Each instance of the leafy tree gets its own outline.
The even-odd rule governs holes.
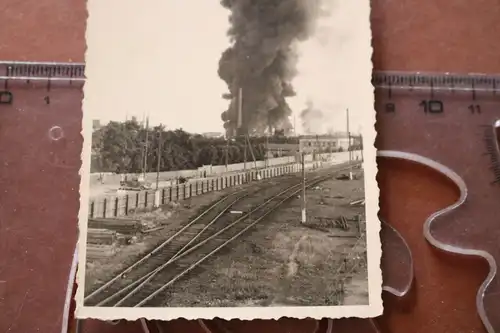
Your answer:
[[[229,164],[243,162],[245,141],[244,137],[238,137],[227,142],[224,138],[207,138],[201,135],[188,133],[182,129],[169,130],[158,126],[147,130],[135,121],[118,122],[113,121],[93,133],[92,146],[92,163],[91,167],[93,172],[118,172],[137,173],[142,172],[145,160],[147,172],[156,171],[159,158],[160,162],[160,171],[166,171],[198,168],[204,165],[224,165],[226,161],[226,150]],[[257,160],[263,160],[265,156],[265,143],[298,143],[297,138],[287,138],[280,135],[275,135],[267,138],[263,137],[251,137],[251,146],[247,151],[247,161],[252,162],[252,152]],[[143,157],[147,150],[147,157]],[[160,154],[157,153],[160,145]]]

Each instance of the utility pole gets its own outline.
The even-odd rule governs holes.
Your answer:
[[[144,174],[144,154],[145,156],[144,147],[145,149],[144,145],[140,145],[141,153],[141,173]],[[145,113],[143,113],[143,117],[141,127],[141,129],[145,129]],[[140,139],[140,136],[139,137]]]
[[[363,164],[364,160],[364,155],[363,150],[364,152],[363,141],[363,137],[361,133],[361,130],[359,136],[360,141],[360,145],[361,161]]]
[[[265,153],[265,167],[268,167],[269,151],[269,132],[266,132],[266,136]],[[269,130],[270,132],[270,129]]]
[[[241,133],[242,124],[243,110],[242,111],[243,103],[243,89],[240,87],[238,91],[238,127]],[[243,132],[244,140],[244,170],[246,173],[247,169],[246,163],[247,161],[247,138],[248,132],[247,134],[246,128]]]
[[[162,139],[162,135],[161,123],[158,132],[158,138],[157,157],[157,166],[156,185],[156,190],[160,189],[159,188],[159,183],[160,169],[161,161]]]
[[[246,173],[247,169],[247,138],[245,134],[244,136],[244,170]]]
[[[352,160],[351,143],[351,139],[349,119],[349,110],[347,107],[346,111],[347,129],[348,142],[349,170],[349,180],[351,180],[353,179],[352,168]]]
[[[306,223],[306,215],[307,217],[306,210],[306,181],[305,162],[305,152],[302,152],[302,158],[301,162],[302,166],[302,176],[303,180],[302,193],[302,202],[301,221],[302,223]]]
[[[230,131],[226,131],[226,141],[225,158],[225,167],[227,172],[228,166],[228,156],[229,144],[229,140],[230,140],[228,132]]]
[[[257,163],[252,147],[252,145],[250,140],[250,136],[248,136],[246,137],[250,153],[251,153],[252,158],[254,162],[255,169],[257,169]]]
[[[294,126],[293,124],[294,130],[294,136],[297,137],[298,135],[297,136],[296,125],[296,117],[294,114]]]
[[[149,128],[149,116],[147,116],[146,121],[146,134],[144,152],[143,171],[143,175],[145,181],[146,179],[147,168],[148,154],[148,146]]]

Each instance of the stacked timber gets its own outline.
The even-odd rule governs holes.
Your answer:
[[[104,245],[111,245],[115,244],[116,240],[116,231],[104,229],[99,229],[89,228],[87,231],[87,243],[89,244]]]
[[[138,220],[127,219],[113,218],[93,218],[88,220],[88,228],[99,229],[105,229],[114,231],[123,234],[134,234],[142,231],[142,223]]]
[[[92,260],[108,258],[112,256],[116,253],[116,249],[114,245],[103,245],[89,244],[87,245],[86,254],[86,259],[88,260]]]

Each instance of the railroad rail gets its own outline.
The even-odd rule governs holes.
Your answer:
[[[221,206],[231,198],[243,192],[243,189],[229,194],[221,198],[204,210],[192,220],[144,256],[85,297],[84,302],[97,299],[98,304],[109,301],[107,298],[111,293],[112,297],[124,287],[122,285],[131,279],[138,278],[133,282],[141,281],[141,274],[144,274],[144,269],[155,269],[163,264],[162,260],[172,254],[172,249],[176,244],[175,240],[189,229],[195,227],[205,217],[210,217],[214,220],[226,211],[231,208],[232,204],[246,195],[238,197],[220,210]],[[106,297],[100,300],[98,299]],[[168,245],[173,245],[168,247]]]
[[[298,194],[302,189],[302,182],[297,182],[293,185],[287,186],[284,190],[279,188],[263,202],[248,210],[235,220],[232,214],[226,214],[229,210],[251,194],[259,191],[242,193],[243,190],[224,197],[215,203],[141,259],[106,283],[85,297],[85,305],[92,306],[136,307],[161,305],[164,300],[161,296],[163,292],[177,281],[191,272],[197,267],[260,222],[285,202]],[[331,177],[335,174],[348,168],[345,164],[332,171],[323,172],[307,182],[305,187],[311,187]],[[226,205],[222,204],[229,201]]]
[[[156,269],[160,264],[169,260],[172,255],[172,248],[183,249],[179,244],[183,240],[183,234],[187,234],[199,231],[207,224],[209,225],[215,222],[221,214],[228,211],[232,206],[246,195],[242,196],[225,207],[221,207],[228,199],[245,191],[248,187],[243,188],[222,197],[200,213],[200,214],[167,239],[158,244],[153,250],[118,274],[109,281],[102,285],[85,297],[84,301],[95,306],[103,306],[145,279],[147,275],[142,275],[145,271],[150,273]],[[278,180],[285,181],[296,180],[298,174],[292,174],[288,175],[284,175]],[[277,178],[264,180],[261,184],[265,187],[274,185]],[[147,261],[152,257],[153,260]],[[186,242],[191,244],[191,241]]]

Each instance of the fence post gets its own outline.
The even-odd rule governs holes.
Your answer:
[[[196,195],[200,194],[199,193],[199,183],[197,180],[195,184]]]
[[[107,202],[107,198],[104,198],[103,205],[103,218],[106,218]]]
[[[136,210],[139,206],[140,193],[139,191],[136,195],[136,203],[135,208]]]
[[[146,190],[145,195],[144,204],[144,208],[147,208],[148,202],[148,193]]]
[[[161,204],[164,205],[165,203],[165,188],[162,188],[161,193]]]
[[[125,199],[125,215],[128,215],[129,209],[129,196],[130,195],[126,194]]]
[[[95,203],[93,200],[90,205],[90,218],[93,218],[94,216]]]
[[[154,201],[153,205],[155,209],[156,208],[160,206],[161,197],[160,192],[161,194],[161,190],[157,189],[159,190],[155,190],[154,195]]]
[[[117,197],[115,198],[114,207],[114,217],[117,217],[118,215],[118,210],[119,198]]]
[[[176,201],[179,201],[179,185],[177,185],[176,188]]]
[[[172,186],[170,186],[169,191],[169,202],[172,202],[172,195],[173,191],[172,190]]]
[[[188,194],[187,188],[187,184],[184,184],[184,199],[188,198],[187,197],[187,192]]]

